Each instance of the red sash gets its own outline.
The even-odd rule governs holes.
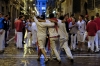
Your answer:
[[[58,38],[58,36],[52,36],[54,37],[49,37],[48,40],[48,50],[50,50],[50,38]],[[55,28],[58,34],[58,26],[56,22],[55,24]],[[54,21],[58,22],[57,18],[52,18],[52,20],[56,20]]]
[[[58,34],[58,26],[56,22],[55,24],[55,28]],[[57,18],[52,18],[52,20],[56,20],[54,21],[58,22]]]

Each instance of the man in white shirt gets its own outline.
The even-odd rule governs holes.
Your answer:
[[[31,26],[32,24],[30,19],[28,23],[27,21],[27,47],[32,47],[32,42],[31,37],[32,39],[31,35],[32,33],[31,30],[32,32]]]
[[[40,23],[34,15],[34,20],[36,23],[37,27],[37,31],[38,43],[39,48],[44,56],[45,58],[45,63],[49,62],[48,61],[48,58],[47,58],[44,45],[45,45],[46,37],[46,27],[50,26],[54,26],[54,23],[41,22]],[[41,54],[37,57],[40,58]],[[45,21],[45,18],[44,19]]]
[[[76,20],[74,19],[76,18],[72,18],[72,22],[69,23],[69,27],[71,36],[71,50],[75,51],[76,47],[76,41],[77,33],[78,29]]]
[[[60,27],[58,28],[58,32],[60,36],[60,45],[63,45],[61,47],[64,48],[65,51],[68,57],[71,61],[73,63],[73,57],[71,53],[70,48],[68,47],[68,34],[65,27],[65,23],[63,23],[63,21],[62,21],[64,19],[62,15],[58,21],[58,26]],[[64,44],[62,44],[63,42]],[[64,21],[65,22],[65,21]],[[63,40],[62,40],[63,39]]]
[[[33,20],[31,28],[32,30],[32,44],[35,45],[36,45],[37,39],[37,27],[35,22],[33,21],[35,20]]]
[[[57,25],[53,26],[55,27],[50,27],[48,28],[50,41],[50,45],[51,49],[54,53],[56,57],[58,62],[61,63],[61,59],[59,54],[56,48],[56,40],[57,42],[59,38],[58,29]],[[49,16],[51,20],[58,21],[56,20],[58,19],[54,18],[54,14],[50,14]],[[55,24],[53,22],[50,23]],[[49,23],[49,20],[48,21]]]
[[[86,22],[82,19],[84,18],[83,15],[80,15],[79,17],[79,21],[77,22],[78,28],[77,38],[78,42],[78,49],[82,51],[83,45],[84,45],[85,37],[84,37],[86,30]]]

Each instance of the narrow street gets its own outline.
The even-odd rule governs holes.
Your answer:
[[[72,64],[68,58],[66,56],[64,52],[61,52],[61,57],[62,63],[60,64],[55,60],[49,61],[47,64],[43,63],[44,58],[42,55],[41,58],[40,62],[37,61],[37,50],[32,48],[31,49],[27,49],[25,48],[22,50],[18,50],[15,45],[14,38],[14,33],[13,29],[10,33],[10,38],[9,36],[10,40],[8,41],[9,45],[10,46],[6,47],[5,52],[2,54],[0,54],[0,66],[100,66],[100,62],[99,64],[100,58],[100,53],[94,53],[92,54],[87,52],[87,50],[85,50],[82,52],[77,52],[79,51],[72,52],[74,57],[74,63]],[[49,52],[47,56],[50,57]],[[26,54],[24,53],[27,52]]]
[[[100,62],[99,64],[100,58],[100,0],[0,0],[0,66],[100,66]],[[49,51],[47,46],[46,48],[45,46],[46,50],[44,50],[44,42],[46,42],[50,43],[50,47],[51,47],[55,54],[53,57],[53,59],[51,58],[50,49]],[[38,54],[38,48],[35,44],[38,43],[39,47],[44,55],[41,55],[40,59],[39,61]],[[69,48],[66,46],[68,42],[69,45],[71,41],[71,46],[68,46],[71,48],[71,52],[70,54]],[[27,30],[26,33],[27,32],[26,36],[22,37],[25,33],[25,30]],[[50,42],[44,39],[48,37],[50,40]],[[17,40],[15,36],[15,31],[16,29],[17,38]],[[47,57],[45,60],[44,56],[46,57],[45,51],[47,53]],[[59,51],[59,46],[61,46],[60,48],[61,48],[61,51]],[[48,59],[48,58],[50,59],[48,63],[44,63],[49,60]],[[65,45],[60,45],[65,43],[62,42],[66,42]],[[68,53],[68,57],[65,52],[65,51]],[[62,49],[61,47],[63,46],[64,49]],[[89,42],[85,42],[85,40],[87,41]],[[73,63],[73,59],[74,57],[74,61]],[[10,34],[9,31],[9,29],[10,30]],[[57,39],[57,43],[54,42],[56,42]],[[33,47],[34,45],[36,46],[34,47]],[[60,36],[60,41],[59,39]],[[17,43],[17,48],[16,46]],[[6,48],[4,47],[7,46]],[[71,57],[70,59],[68,58]],[[8,35],[9,32],[9,36]],[[8,43],[8,47],[7,45]],[[72,56],[73,54],[73,58]]]

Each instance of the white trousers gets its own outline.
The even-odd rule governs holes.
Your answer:
[[[4,43],[5,35],[5,31],[1,34],[0,35],[0,51],[4,50],[5,46]]]
[[[77,34],[73,35],[72,33],[71,38],[71,49],[75,49],[76,47],[76,40]]]
[[[36,31],[32,31],[32,44],[35,44],[37,41],[37,32]]]
[[[73,57],[69,47],[68,46],[68,41],[65,41],[63,45],[62,44],[62,49],[63,47],[65,51],[67,56],[69,57],[67,58],[73,59]],[[64,42],[60,41],[60,45],[61,44]]]
[[[23,48],[22,43],[22,32],[17,32],[17,48]]]
[[[9,38],[9,31],[7,31],[7,41]]]
[[[61,60],[61,59],[56,47],[56,41],[58,41],[58,38],[50,38],[50,45],[51,49],[54,53],[57,59],[60,60]]]
[[[45,48],[46,36],[44,35],[42,36],[38,36],[38,43],[39,49],[41,49]]]
[[[32,47],[32,39],[31,32],[28,32],[27,35],[27,47]]]
[[[82,42],[86,41],[85,40],[85,33],[79,32],[78,30],[77,35],[77,41]]]
[[[98,46],[100,43],[100,30],[98,31],[97,32],[95,38],[96,50],[97,51],[99,51],[99,47]]]
[[[88,48],[90,48],[93,52],[94,50],[94,42],[95,36],[88,36],[89,40],[88,41]]]

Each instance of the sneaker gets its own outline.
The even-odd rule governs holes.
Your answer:
[[[75,50],[80,51],[80,49],[78,48]]]
[[[60,64],[61,64],[61,60],[58,60],[57,58],[53,59],[55,60]]]
[[[45,59],[45,64],[47,64],[49,60],[50,59]]]
[[[2,50],[1,49],[0,54],[3,54],[4,52],[4,50]]]
[[[5,43],[5,47],[8,47],[8,45],[9,44]]]
[[[61,64],[61,60],[56,59],[54,60],[57,60],[58,63]]]
[[[75,49],[73,49],[72,52],[75,52]]]
[[[74,60],[72,59],[70,59],[71,63],[74,63]]]
[[[96,50],[95,53],[99,53],[99,50]]]
[[[83,51],[82,47],[80,50],[81,51]]]
[[[22,44],[25,44],[25,42],[22,42]]]
[[[57,60],[57,58],[53,58],[53,60]]]
[[[92,49],[88,48],[88,52],[92,51],[90,50]]]

